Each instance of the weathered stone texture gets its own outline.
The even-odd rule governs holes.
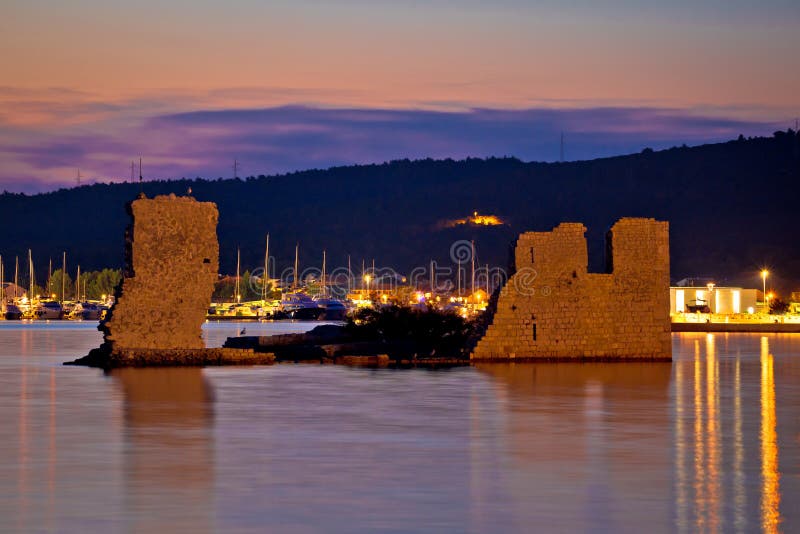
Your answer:
[[[519,237],[515,250],[516,271],[502,289],[497,302],[497,309],[484,336],[477,344],[472,355],[473,359],[511,359],[528,358],[671,359],[669,303],[669,250],[668,223],[651,219],[623,218],[613,226],[607,237],[609,274],[589,273],[585,227],[578,223],[563,223],[550,232],[527,232]]]
[[[199,202],[192,198],[171,195],[136,199],[129,206],[133,221],[128,233],[128,263],[124,279],[115,304],[109,311],[107,319],[101,326],[106,346],[113,352],[129,349],[204,349],[201,329],[211,298],[218,270],[219,247],[216,232],[218,213],[215,203]]]

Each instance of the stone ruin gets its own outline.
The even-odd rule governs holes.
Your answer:
[[[149,199],[142,195],[127,206],[133,222],[126,233],[126,266],[121,286],[117,289],[116,300],[99,327],[104,335],[104,344],[85,357],[70,363],[110,368],[114,367],[167,365],[207,365],[273,363],[270,355],[254,355],[252,350],[205,348],[202,330],[218,274],[219,248],[216,232],[219,211],[214,203],[197,201],[190,196],[180,197],[170,194]]]
[[[623,218],[612,227],[606,238],[606,273],[589,273],[585,227],[579,223],[563,223],[550,232],[528,232],[520,235],[515,248],[515,271],[496,298],[495,310],[484,336],[477,342],[472,355],[473,360],[542,359],[638,359],[671,360],[671,332],[669,312],[669,223],[645,218]]]
[[[105,341],[114,349],[191,349],[204,348],[201,328],[209,307],[218,271],[219,247],[216,232],[218,213],[215,203],[199,202],[191,197],[177,197],[172,195],[138,199],[130,203],[129,208],[133,223],[126,236],[126,272],[115,302],[101,326]]]

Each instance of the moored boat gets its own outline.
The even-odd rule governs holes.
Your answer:
[[[23,312],[17,305],[13,304],[6,304],[5,309],[3,315],[6,320],[21,320],[23,316]]]
[[[53,301],[43,301],[36,306],[34,314],[37,319],[54,320],[62,319],[64,315],[62,306],[59,302]]]
[[[88,320],[100,320],[103,316],[105,311],[101,305],[91,302],[85,301],[83,302],[76,303],[72,310],[70,317],[73,319]]]
[[[322,311],[322,312],[318,318],[319,320],[340,321],[345,319],[348,311],[344,302],[334,298],[320,298],[315,301],[317,305]]]

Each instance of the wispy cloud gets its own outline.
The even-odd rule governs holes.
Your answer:
[[[566,159],[588,159],[640,151],[644,147],[660,148],[730,139],[739,135],[763,135],[785,126],[766,121],[740,119],[737,112],[727,117],[718,109],[711,115],[683,109],[612,106],[516,109],[465,108],[453,111],[421,109],[383,109],[298,105],[236,109],[191,109],[198,103],[190,101],[176,107],[189,110],[178,113],[162,113],[171,107],[162,102],[141,100],[110,103],[96,102],[88,95],[76,95],[78,103],[66,104],[54,98],[57,92],[33,96],[0,87],[0,97],[6,102],[26,102],[31,111],[51,119],[43,123],[0,120],[0,187],[11,190],[38,191],[73,184],[77,167],[86,179],[102,181],[123,180],[129,176],[131,159],[144,156],[146,178],[207,177],[229,176],[234,157],[242,163],[244,175],[268,174],[346,164],[379,162],[402,158],[515,156],[525,160],[551,161],[558,158],[561,133],[565,136]],[[243,102],[263,96],[257,89],[242,89],[223,95],[224,99],[237,95]]]

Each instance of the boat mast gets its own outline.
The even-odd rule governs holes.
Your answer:
[[[267,282],[270,280],[269,275],[269,234],[267,234],[267,249],[264,253],[264,277],[261,282],[261,300],[265,302],[267,301]]]
[[[236,275],[235,294],[236,302],[239,303],[241,298],[240,289],[240,250],[241,249],[237,248],[237,268]]]
[[[295,291],[298,287],[298,281],[299,259],[299,243],[297,243],[295,253],[294,271],[293,278],[293,288]]]
[[[327,251],[323,250],[322,273],[321,277],[321,281],[323,296],[327,296],[326,279],[326,252]]]
[[[460,256],[457,260],[457,294],[460,298],[461,294],[461,260]]]
[[[49,258],[48,278],[47,289],[47,298],[49,298],[52,293],[52,258]]]
[[[474,294],[475,290],[475,244],[474,239],[471,243],[471,294]]]
[[[34,297],[34,284],[35,282],[34,277],[34,273],[32,257],[32,252],[30,248],[29,251],[29,301],[32,305]]]
[[[349,295],[352,291],[352,274],[351,261],[351,257],[352,256],[348,255],[348,293]]]
[[[15,300],[18,296],[18,281],[19,265],[18,256],[15,256],[15,265],[14,286],[14,298]]]
[[[430,280],[431,296],[433,297],[435,291],[434,268],[434,260],[431,260],[430,265]]]
[[[62,281],[61,288],[61,302],[63,306],[65,299],[65,293],[66,271],[66,252],[64,251],[63,253],[61,283]]]

